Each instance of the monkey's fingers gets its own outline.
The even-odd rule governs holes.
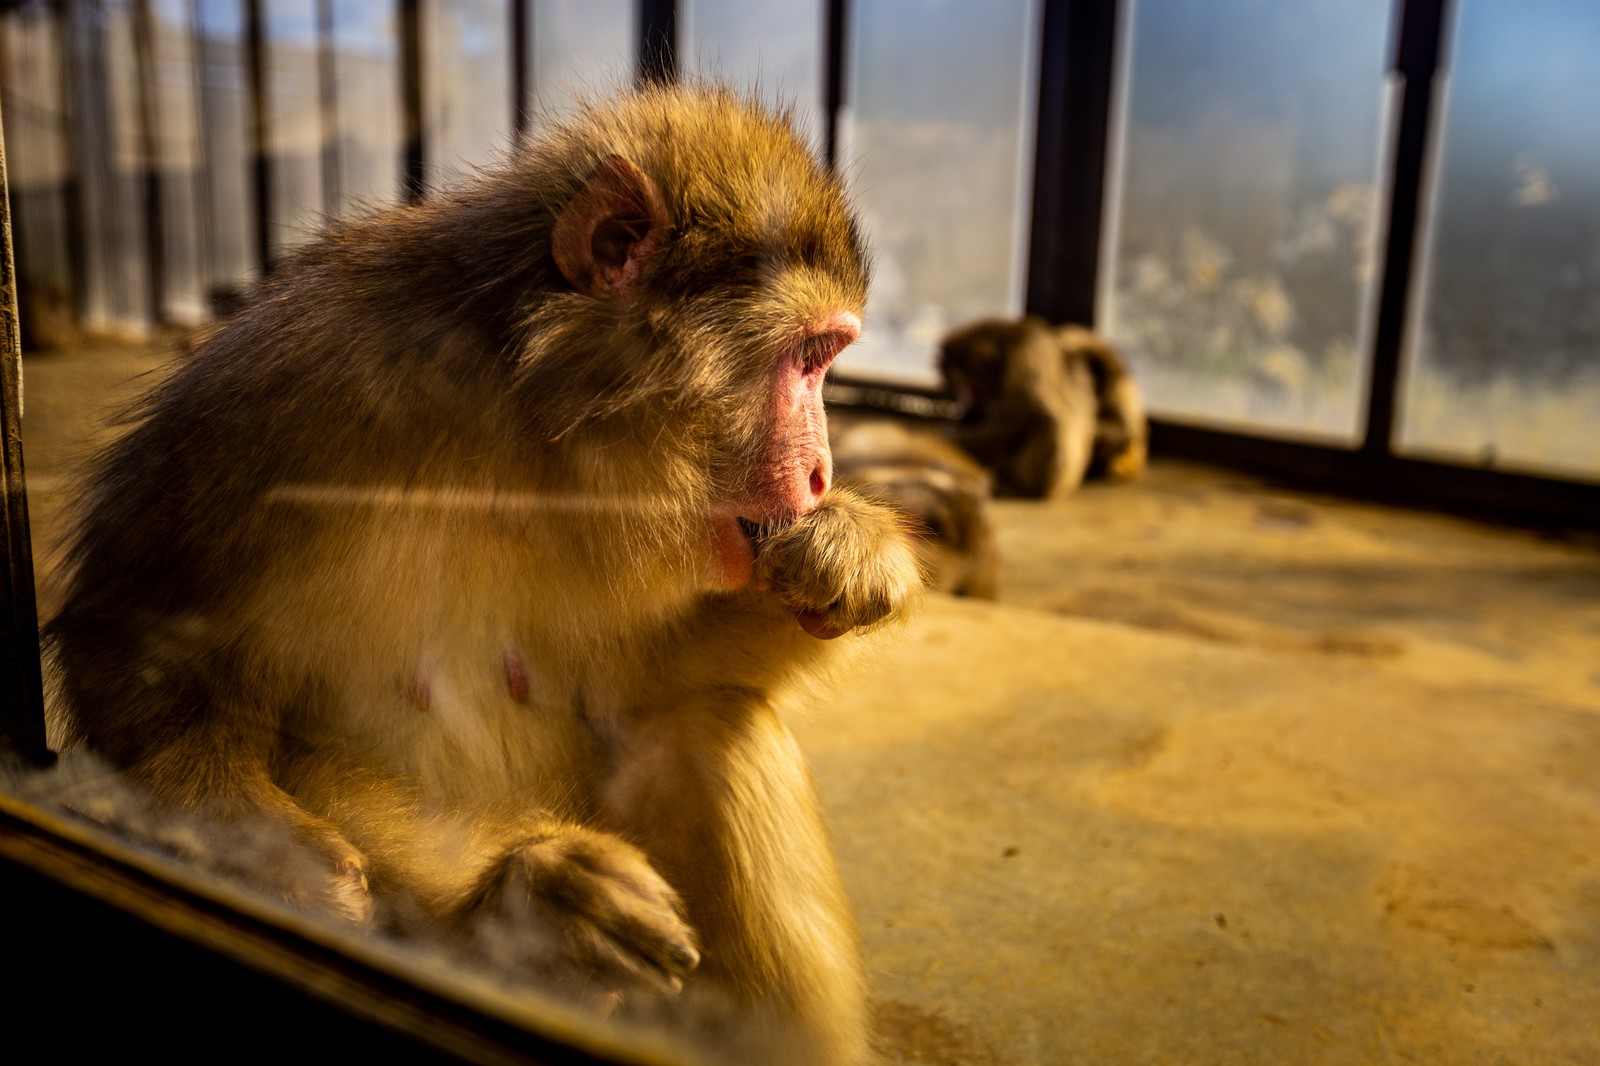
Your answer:
[[[617,837],[566,826],[555,833],[535,838],[514,849],[489,871],[462,909],[461,919],[477,923],[479,936],[493,940],[492,955],[518,954],[515,943],[522,942],[527,966],[536,972],[565,973],[620,991],[643,988],[659,994],[675,994],[700,960],[695,934],[685,921],[679,897],[638,850]]]
[[[674,995],[681,991],[684,978],[699,965],[700,957],[693,932],[673,906],[662,906],[662,901],[639,896],[631,899],[619,898],[613,885],[593,886],[585,921],[573,930],[575,954],[584,957],[597,968],[624,975],[630,983],[638,982],[658,994]]]
[[[836,625],[830,621],[825,613],[808,610],[798,612],[796,618],[802,629],[813,637],[823,640],[835,639],[849,631],[849,627]]]
[[[896,511],[848,490],[835,487],[821,505],[792,524],[765,537],[759,544],[758,571],[761,581],[795,611],[797,621],[806,632],[820,639],[833,639],[851,630],[871,627],[900,615],[915,601],[924,584],[909,533]]]

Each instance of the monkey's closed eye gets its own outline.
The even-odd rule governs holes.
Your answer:
[[[808,375],[815,373],[820,369],[824,371],[831,360],[819,337],[811,337],[802,342],[801,353],[804,373]]]
[[[855,332],[829,331],[808,336],[802,343],[801,350],[804,371],[807,375],[824,373],[840,352],[855,340]]]
[[[743,517],[737,517],[737,522],[746,538],[754,544],[760,541],[765,532],[764,526]]]

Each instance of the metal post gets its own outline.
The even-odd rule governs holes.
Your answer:
[[[21,345],[3,140],[0,136],[0,279],[0,399],[0,503],[3,507],[5,568],[0,594],[0,745],[39,766],[54,761],[46,740],[39,636],[21,436],[22,387]]]
[[[1045,0],[1041,46],[1034,189],[1026,309],[1051,321],[1093,325],[1095,311],[1119,15],[1119,0]]]
[[[1400,79],[1401,106],[1395,136],[1390,187],[1389,215],[1373,347],[1366,432],[1361,451],[1370,455],[1390,454],[1396,418],[1401,354],[1412,283],[1436,77],[1441,70],[1442,39],[1450,0],[1397,0],[1397,36],[1392,70]]]

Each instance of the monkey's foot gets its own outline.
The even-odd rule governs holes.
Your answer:
[[[763,538],[759,545],[758,578],[794,610],[801,626],[819,639],[831,639],[853,629],[868,627],[900,617],[916,600],[925,586],[909,535],[899,515],[893,509],[836,486],[815,510]]]
[[[537,975],[605,1006],[614,1006],[622,994],[638,990],[673,996],[700,960],[695,935],[685,921],[679,897],[636,848],[613,836],[566,826],[546,836],[530,839],[504,856],[484,874],[459,911],[458,919],[467,925],[474,949],[494,961]]]

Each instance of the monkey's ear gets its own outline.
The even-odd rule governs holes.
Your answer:
[[[645,261],[660,247],[666,225],[666,209],[656,183],[625,157],[614,155],[603,159],[557,218],[552,235],[552,253],[562,274],[578,292],[603,298],[622,299],[631,295]]]

